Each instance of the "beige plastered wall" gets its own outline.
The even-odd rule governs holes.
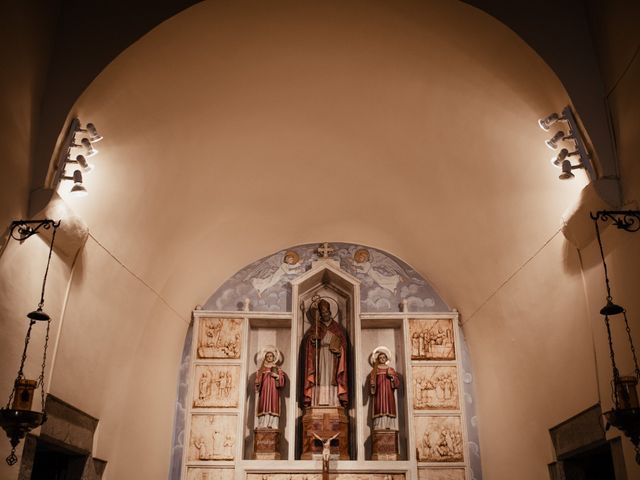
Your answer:
[[[55,5],[11,2],[2,8],[0,19],[0,57],[2,61],[0,80],[0,228],[3,245],[7,227],[12,220],[24,218],[27,213],[30,184],[30,161],[40,98],[45,81],[50,52],[50,43],[57,13]],[[0,386],[0,405],[5,406],[19,365],[28,324],[25,315],[37,307],[41,285],[36,279],[42,278],[48,251],[45,241],[34,237],[24,249],[15,242],[7,247],[0,259]],[[48,294],[47,310],[58,313],[64,300],[69,267],[54,257]],[[0,466],[0,478],[16,478],[17,469],[6,466],[4,459],[9,453],[9,444],[2,431],[2,450]],[[44,328],[35,328],[32,335],[31,351],[42,351],[44,340]],[[42,357],[29,360],[24,371],[32,378],[38,378]],[[57,332],[55,325],[50,335],[55,336]],[[40,394],[36,399],[36,405],[40,406]]]
[[[640,59],[637,52],[640,47],[640,34],[634,20],[640,16],[640,4],[615,1],[611,2],[590,2],[595,44],[600,57],[600,64],[606,87],[606,100],[610,110],[622,184],[624,208],[638,210],[640,197],[640,86]],[[637,293],[640,282],[640,232],[628,233],[612,227],[606,227],[600,222],[601,233],[614,302],[625,307],[636,349],[640,344],[640,298]],[[599,392],[603,410],[608,410],[612,404],[610,383],[611,379],[611,365],[604,317],[598,313],[606,302],[606,292],[603,269],[598,246],[595,241],[580,251],[581,262],[586,292],[588,314],[592,329],[597,356],[597,373],[599,380]],[[617,365],[622,375],[633,374],[633,364],[623,320],[619,315],[610,318]],[[635,453],[630,442],[626,438],[623,442],[628,479],[640,478],[640,468],[634,460]],[[623,435],[613,427],[608,433],[608,438]]]
[[[394,233],[374,227],[373,218],[350,225],[346,219],[315,227],[302,234],[289,231],[287,239],[265,232],[266,245],[251,239],[252,230],[234,223],[242,234],[240,243],[229,238],[218,244],[224,253],[235,244],[225,270],[212,275],[195,274],[193,298],[181,295],[167,302],[178,281],[154,274],[155,257],[145,257],[144,243],[129,251],[120,246],[130,241],[124,233],[109,233],[106,224],[95,229],[103,235],[91,235],[78,255],[55,254],[48,286],[46,310],[54,317],[47,380],[51,393],[100,419],[93,456],[108,460],[107,479],[158,479],[167,477],[180,355],[189,319],[189,309],[241,266],[279,248],[346,231],[352,240],[383,247],[413,264],[420,263],[418,241],[398,241]],[[486,290],[471,285],[473,301],[464,296],[468,281],[461,269],[447,269],[446,260],[432,260],[442,264],[438,286],[446,284],[445,299],[453,306],[462,306],[463,329],[471,351],[476,380],[482,459],[485,479],[513,478],[514,471],[523,479],[546,478],[546,464],[554,460],[547,429],[599,401],[608,398],[608,357],[598,310],[603,298],[602,272],[592,244],[579,254],[561,237],[559,215],[544,224],[544,234],[516,253],[514,261],[501,265],[499,273],[489,272]],[[12,32],[24,51],[16,69],[24,81],[11,84],[2,97],[16,116],[2,121],[0,148],[5,149],[0,191],[2,220],[5,225],[25,212],[28,192],[29,146],[32,136],[31,107],[37,103],[39,82],[43,80],[47,36],[37,28]],[[35,237],[21,245],[13,241],[0,259],[0,363],[0,394],[7,395],[18,365],[26,323],[23,315],[36,307],[47,250],[46,239]],[[637,60],[610,97],[617,129],[626,200],[638,198],[638,99],[639,69]],[[640,303],[634,294],[638,283],[637,270],[638,238],[608,229],[603,237],[609,252],[615,299],[628,308],[637,333]],[[237,213],[221,212],[215,228],[224,228]],[[0,478],[17,478],[17,470],[0,463]],[[34,335],[31,351],[40,351],[43,341],[42,327]],[[398,231],[410,231],[406,226],[414,219],[399,219]],[[208,243],[200,238],[187,243],[182,250]],[[220,263],[221,254],[210,255],[205,265]],[[165,234],[177,243],[185,236]],[[35,359],[28,366],[30,372],[38,371]],[[480,260],[472,260],[480,270],[487,266]],[[89,112],[99,104],[80,105]],[[40,18],[36,12],[28,12],[28,19]],[[185,258],[198,257],[196,248]],[[547,104],[560,103],[562,99],[550,99]],[[427,266],[420,273],[431,276]],[[174,268],[185,279],[179,265]],[[105,214],[107,205],[96,213]],[[461,281],[465,288],[454,288]]]

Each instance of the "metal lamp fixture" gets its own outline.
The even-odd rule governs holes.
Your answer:
[[[596,173],[593,166],[583,138],[580,131],[575,117],[570,107],[569,105],[563,109],[562,114],[553,113],[544,118],[538,120],[539,126],[545,131],[549,131],[554,124],[561,122],[566,123],[569,131],[561,130],[558,131],[549,139],[545,143],[550,149],[557,150],[561,143],[568,142],[573,144],[573,152],[566,148],[562,148],[558,154],[550,159],[553,165],[562,169],[559,179],[564,180],[575,177],[571,170],[582,168],[586,171],[590,179],[596,179]],[[577,164],[572,164],[568,157],[576,156],[579,160]]]
[[[86,128],[84,129],[80,129],[77,131],[87,132],[89,136],[88,140],[92,143],[96,143],[102,140],[103,138],[97,131],[96,126],[92,123],[87,123]]]
[[[598,211],[595,215],[591,214],[594,224],[604,270],[607,295],[605,306],[599,311],[604,317],[607,332],[610,355],[613,373],[611,381],[613,406],[611,410],[603,414],[607,421],[606,430],[613,426],[621,430],[631,441],[635,447],[636,455],[635,460],[640,465],[640,405],[638,400],[637,385],[640,380],[640,371],[625,308],[613,302],[608,275],[598,223],[598,220],[607,221],[611,220],[617,228],[629,232],[635,232],[640,230],[640,211]],[[617,368],[610,325],[610,317],[622,315],[634,364],[634,371],[632,375],[622,376]]]
[[[14,381],[14,385],[5,408],[0,409],[0,425],[5,431],[10,441],[12,448],[10,455],[5,460],[10,465],[14,465],[17,461],[15,450],[22,438],[33,429],[43,424],[46,420],[46,415],[44,411],[45,400],[44,383],[47,350],[51,320],[50,316],[43,310],[46,283],[57,229],[61,223],[48,219],[44,220],[28,221],[21,220],[12,222],[10,229],[11,238],[22,242],[38,232],[40,228],[48,229],[53,228],[46,268],[42,284],[41,295],[37,309],[27,314],[29,323],[24,343],[24,347],[17,375]],[[25,378],[24,370],[32,329],[37,322],[46,322],[46,333],[40,374],[37,380]],[[41,401],[41,411],[35,411],[31,409],[34,395],[37,387],[40,387]]]
[[[538,120],[539,127],[548,132],[551,126],[559,121],[565,120],[565,117],[560,115],[556,113],[552,113],[546,117]]]
[[[561,130],[556,133],[553,137],[545,142],[548,148],[552,149],[553,150],[557,149],[558,147],[559,142],[571,139],[572,137],[569,135],[565,135],[565,132]]]
[[[572,172],[572,170],[584,168],[584,165],[581,163],[573,166],[569,160],[563,160],[561,166],[562,172],[559,176],[559,179],[564,180],[574,178],[575,175]]]
[[[82,155],[78,154],[80,155],[77,155],[75,160],[68,159],[67,158],[66,163],[79,165],[83,172],[88,173],[89,173],[94,169],[94,165],[87,162],[86,157]]]
[[[103,136],[99,134],[93,123],[87,123],[86,128],[81,128],[79,119],[75,118],[72,121],[59,153],[53,180],[53,185],[56,189],[63,180],[73,180],[74,184],[70,190],[70,193],[75,196],[85,196],[89,193],[82,183],[82,172],[89,173],[94,169],[93,165],[88,163],[87,159],[99,153],[93,144],[103,139]],[[66,174],[65,170],[66,164],[73,164],[82,170],[75,170],[72,176]],[[87,133],[87,137],[81,139],[79,143],[76,143],[76,135],[80,132]],[[72,148],[80,150],[73,160],[70,155]]]
[[[550,159],[551,164],[557,167],[562,168],[562,165],[564,161],[570,157],[578,154],[578,152],[577,151],[569,152],[567,148],[562,148],[558,154]]]
[[[99,151],[93,147],[92,143],[90,142],[88,138],[82,138],[80,144],[75,144],[75,143],[70,146],[75,147],[81,147],[84,149],[86,158],[89,158],[96,155]]]
[[[72,176],[63,176],[60,180],[71,180],[74,184],[70,191],[71,196],[80,197],[88,195],[87,191],[83,184],[82,172],[79,170],[75,170]]]

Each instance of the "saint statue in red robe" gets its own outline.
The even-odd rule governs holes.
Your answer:
[[[279,425],[280,409],[280,392],[286,383],[286,375],[282,369],[277,365],[279,359],[280,353],[275,347],[271,348],[268,347],[263,350],[263,358],[261,366],[256,372],[255,387],[258,398],[256,408],[258,421],[257,428],[264,428],[277,429]]]
[[[372,354],[372,362],[373,368],[369,375],[369,385],[373,406],[373,430],[397,430],[397,411],[394,391],[400,387],[400,379],[398,374],[394,369],[389,366],[390,351],[385,347],[377,347]]]
[[[348,361],[347,357],[348,343],[346,330],[333,318],[329,302],[323,298],[312,304],[310,313],[311,325],[305,334],[302,341],[304,372],[303,395],[302,401],[304,406],[337,406],[348,407],[349,400],[348,383]]]

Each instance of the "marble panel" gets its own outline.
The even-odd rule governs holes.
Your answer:
[[[415,435],[418,461],[423,462],[462,462],[464,446],[463,433],[461,424],[461,420],[459,416],[415,416],[414,421]]]
[[[452,319],[409,319],[409,328],[411,347],[411,360],[455,360],[455,351],[454,342],[453,323]]]
[[[418,480],[465,480],[465,468],[424,468],[422,469],[418,469]]]
[[[189,468],[187,471],[187,480],[234,480],[234,469],[230,468]]]
[[[199,323],[197,353],[197,357],[201,359],[239,359],[241,355],[242,323],[242,319],[226,318],[201,318]]]
[[[233,460],[235,457],[235,451],[237,420],[237,415],[211,414],[201,415],[192,415],[189,445],[188,461],[202,461]]]
[[[459,409],[458,377],[456,366],[433,365],[427,366],[412,366],[413,388],[413,409],[418,410],[449,409]]]
[[[196,365],[194,376],[194,386],[192,404],[193,408],[204,407],[237,407],[239,398],[240,366],[234,365]]]

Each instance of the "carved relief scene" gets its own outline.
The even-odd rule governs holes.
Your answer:
[[[196,365],[195,370],[193,397],[193,407],[238,407],[240,375],[240,367],[235,365]]]
[[[465,358],[458,358],[460,338],[456,312],[450,312],[429,285],[414,271],[400,261],[373,248],[357,245],[323,243],[289,248],[243,269],[209,298],[220,308],[195,311],[189,351],[187,390],[182,418],[185,441],[180,450],[182,460],[180,476],[169,480],[456,480],[481,477],[470,473],[466,456],[468,423],[459,389],[466,388],[459,375]],[[440,312],[419,312],[428,305],[442,308]]]
[[[465,480],[465,468],[425,468],[423,469],[418,469],[418,480]]]
[[[412,366],[413,378],[413,408],[417,410],[440,409],[455,409],[459,408],[459,401],[457,368],[454,366]]]
[[[187,480],[234,480],[234,469],[230,468],[189,468],[187,475]]]
[[[221,415],[211,414],[209,415],[193,415],[191,419],[191,426],[188,459],[194,461],[233,460],[235,455],[236,430],[237,424],[237,416],[233,415]]]
[[[239,359],[241,351],[241,327],[242,323],[241,319],[223,318],[204,318],[200,321],[197,352],[198,358],[205,359]]]
[[[464,441],[460,417],[456,416],[423,416],[415,418],[414,423],[417,453],[417,460],[423,462],[463,462],[463,457]]]
[[[332,473],[327,477],[331,480],[406,480],[405,474],[372,472],[363,472],[361,473]],[[247,475],[247,480],[324,480],[321,473],[252,473]]]
[[[451,319],[410,319],[409,324],[411,347],[411,360],[455,360],[455,353],[453,327]]]

